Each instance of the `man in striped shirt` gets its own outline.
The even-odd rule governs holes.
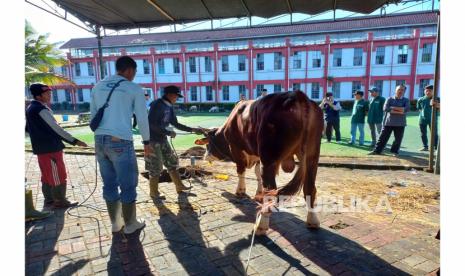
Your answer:
[[[26,111],[26,131],[29,133],[33,151],[38,157],[39,166],[41,171],[42,190],[44,197],[44,207],[65,208],[77,205],[77,202],[71,202],[66,199],[66,192],[67,180],[66,168],[63,159],[63,149],[65,146],[62,141],[75,145],[86,147],[87,144],[73,137],[61,127],[57,123],[47,105],[50,101],[51,95],[51,89],[46,85],[38,83],[30,85],[30,90],[34,99],[28,107]]]

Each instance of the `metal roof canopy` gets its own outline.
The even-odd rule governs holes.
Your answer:
[[[257,16],[259,17],[268,18],[284,14],[301,13],[313,15],[326,11],[337,9],[368,14],[372,12],[386,4],[405,2],[411,2],[404,0],[195,0],[120,0],[52,0],[56,4],[82,21],[109,29],[119,30],[131,28],[142,28],[155,27],[173,24],[180,24],[208,20]]]

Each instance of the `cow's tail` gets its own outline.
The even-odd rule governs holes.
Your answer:
[[[301,189],[304,184],[308,182],[309,172],[308,167],[311,163],[314,155],[309,152],[312,148],[310,143],[321,143],[321,136],[319,136],[315,141],[315,137],[311,137],[316,133],[311,131],[311,122],[316,120],[315,115],[314,109],[311,102],[309,104],[305,106],[304,110],[309,112],[302,112],[302,121],[304,130],[303,133],[303,137],[301,147],[301,157],[299,161],[299,165],[297,170],[294,176],[289,183],[284,186],[278,190],[278,195],[294,195],[298,193]],[[321,135],[321,130],[319,134]]]

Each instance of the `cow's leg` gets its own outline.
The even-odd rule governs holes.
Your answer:
[[[236,189],[236,195],[240,197],[246,196],[246,192],[245,177],[245,167],[237,165],[237,171],[239,180],[238,185]]]
[[[260,236],[261,235],[265,235],[267,231],[269,228],[269,222],[271,214],[271,212],[265,212],[267,213],[262,213],[260,219],[257,230],[256,231],[256,235]]]
[[[273,190],[277,189],[276,181],[275,179],[278,169],[278,162],[270,162],[272,163],[263,164],[261,169],[262,181],[265,190]]]
[[[303,189],[305,198],[306,201],[310,200],[310,206],[307,206],[308,210],[307,217],[307,223],[306,221],[308,227],[314,229],[318,229],[320,226],[320,222],[318,218],[317,213],[315,209],[316,205],[315,204],[317,190],[316,187],[316,177],[318,166],[318,156],[314,156],[306,159],[308,164],[307,171],[307,180],[305,184]]]
[[[257,180],[257,188],[255,198],[256,201],[261,202],[262,202],[263,198],[263,187],[260,168],[260,163],[257,163],[255,166],[255,173]]]

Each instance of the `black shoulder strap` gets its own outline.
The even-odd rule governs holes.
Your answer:
[[[113,92],[115,89],[116,88],[120,85],[121,82],[125,81],[124,79],[119,81],[112,87],[104,105],[104,107],[108,107],[108,104]]]

